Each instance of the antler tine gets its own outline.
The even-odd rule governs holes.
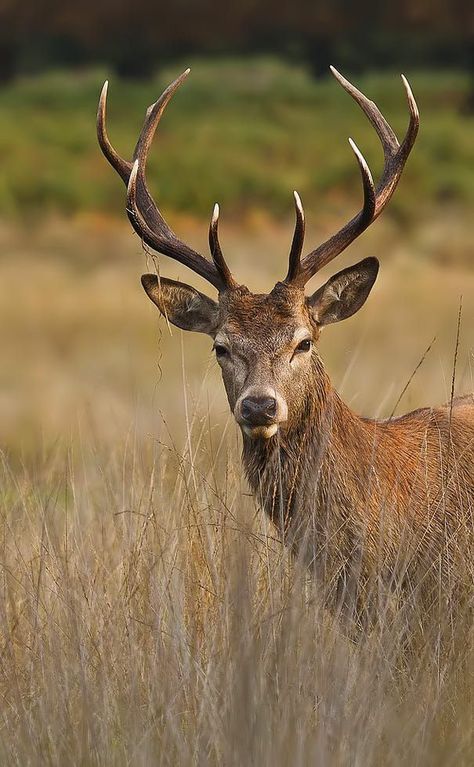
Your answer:
[[[139,161],[135,160],[127,188],[127,213],[134,229],[141,238],[153,249],[183,264],[208,281],[220,292],[227,287],[224,283],[214,264],[208,261],[179,240],[172,234],[168,236],[163,236],[151,229],[141,210],[137,200],[138,184]]]
[[[174,94],[186,79],[191,71],[189,67],[171,83],[163,92],[156,102],[150,105],[147,110],[145,120],[134,150],[133,159],[134,161],[141,156],[146,160],[147,155],[157,127],[161,119],[163,112]]]
[[[284,282],[288,283],[293,282],[297,277],[300,270],[300,264],[301,254],[304,242],[305,230],[305,219],[303,206],[299,194],[295,191],[293,192],[294,198],[296,219],[294,233],[289,258],[289,266],[287,275]]]
[[[125,184],[127,185],[132,168],[132,164],[120,157],[112,145],[107,134],[106,123],[107,94],[108,92],[108,81],[105,81],[100,95],[97,116],[97,133],[99,144],[105,157],[121,177]]]
[[[346,91],[359,105],[364,112],[376,131],[379,137],[383,147],[385,157],[390,156],[396,153],[399,147],[399,142],[393,130],[380,111],[374,102],[369,99],[351,83],[334,67],[330,66],[330,71]]]
[[[365,113],[380,139],[384,154],[384,167],[379,183],[375,189],[370,171],[365,160],[354,142],[350,139],[350,144],[355,154],[361,171],[364,193],[364,203],[361,211],[333,236],[310,253],[302,260],[298,274],[293,281],[303,285],[318,271],[338,255],[362,233],[382,212],[392,195],[398,183],[407,159],[415,142],[419,127],[419,112],[409,84],[402,74],[402,80],[406,91],[410,115],[409,124],[403,141],[401,145],[392,129],[375,104],[357,89],[331,66],[332,73],[344,88],[354,99]]]
[[[156,102],[147,109],[144,123],[135,147],[133,155],[133,161],[138,160],[137,183],[137,205],[142,210],[142,214],[152,230],[156,229],[161,236],[177,239],[175,234],[163,218],[147,186],[145,171],[148,154],[151,145],[157,128],[166,107],[174,94],[190,73],[189,67],[168,86]]]
[[[223,280],[227,287],[232,288],[238,286],[223,256],[218,235],[219,209],[217,202],[214,206],[209,228],[209,245],[212,258],[215,265]]]
[[[406,77],[402,73],[401,77],[405,90],[410,113],[410,118],[408,127],[404,139],[400,148],[400,155],[403,155],[406,160],[416,140],[419,129],[420,119],[419,110],[410,85]]]
[[[105,127],[107,84],[105,84],[100,97],[97,122],[97,131],[100,146],[105,156],[127,185],[127,212],[130,222],[137,233],[151,248],[180,262],[208,281],[219,291],[224,291],[229,286],[214,262],[213,264],[178,238],[163,218],[147,187],[145,172],[147,156],[157,127],[165,108],[173,95],[189,73],[189,68],[169,85],[157,101],[149,107],[135,149],[132,164],[120,157],[109,141]]]

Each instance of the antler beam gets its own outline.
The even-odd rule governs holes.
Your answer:
[[[183,264],[208,281],[220,292],[236,286],[224,258],[217,239],[217,221],[210,225],[214,232],[213,243],[211,247],[212,263],[179,239],[163,218],[147,186],[145,170],[148,152],[163,113],[173,95],[189,74],[188,69],[171,83],[156,102],[149,107],[133,155],[133,162],[126,161],[116,152],[109,139],[106,127],[106,111],[108,83],[104,84],[100,97],[97,116],[97,132],[99,144],[106,158],[122,179],[127,187],[127,212],[130,222],[137,233],[151,248]]]
[[[366,115],[377,133],[381,142],[384,154],[384,168],[379,183],[376,188],[366,161],[351,138],[349,142],[358,162],[362,177],[364,201],[361,211],[335,234],[300,261],[300,256],[296,254],[295,242],[300,242],[301,225],[299,219],[302,215],[302,208],[298,216],[289,262],[289,270],[285,281],[302,286],[315,274],[348,247],[381,213],[390,199],[397,185],[408,157],[415,142],[419,127],[419,113],[413,94],[406,78],[402,74],[402,79],[406,92],[410,114],[408,129],[401,145],[392,129],[375,104],[357,89],[332,66],[332,73],[342,86],[359,105]]]

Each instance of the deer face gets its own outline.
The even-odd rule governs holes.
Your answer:
[[[290,284],[278,283],[269,294],[252,294],[244,285],[221,292],[217,303],[189,286],[149,275],[143,277],[142,282],[148,295],[170,322],[182,329],[207,333],[213,340],[213,348],[221,370],[230,408],[243,431],[248,437],[270,439],[281,428],[285,429],[298,422],[318,383],[315,379],[322,371],[316,348],[322,327],[350,316],[363,305],[377,276],[378,264],[377,259],[369,258],[337,274],[309,298],[305,296],[303,289]]]
[[[267,295],[256,295],[242,288],[231,291],[221,299],[223,321],[218,328],[214,338],[214,350],[221,369],[230,407],[237,421],[247,436],[269,438],[275,435],[280,427],[286,426],[293,412],[292,392],[296,388],[300,393],[310,370],[312,349],[317,329],[313,326],[306,308],[302,291],[279,284]]]

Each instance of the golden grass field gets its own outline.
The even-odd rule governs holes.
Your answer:
[[[474,761],[474,635],[468,613],[449,626],[450,615],[438,617],[450,640],[438,641],[439,624],[423,628],[413,648],[406,650],[403,617],[383,620],[356,641],[347,638],[336,620],[323,611],[319,589],[292,562],[248,493],[239,462],[240,438],[230,416],[208,338],[168,330],[138,283],[147,260],[128,226],[104,217],[80,216],[73,220],[50,218],[22,229],[6,223],[0,231],[0,436],[1,456],[0,509],[2,514],[0,616],[0,764],[5,765],[375,765],[470,766]],[[404,232],[383,219],[355,245],[332,271],[373,253],[381,258],[381,273],[367,305],[357,316],[325,332],[320,349],[336,385],[356,411],[369,415],[389,415],[427,348],[437,337],[398,406],[397,412],[450,400],[460,298],[462,315],[456,371],[456,392],[473,391],[474,270],[462,256],[472,243],[472,223],[447,209]],[[267,290],[285,271],[292,220],[272,224],[261,218],[222,224],[222,239],[231,268],[254,290]],[[206,223],[183,218],[171,220],[185,240],[205,248]],[[161,258],[163,274],[200,284],[186,269]],[[324,230],[309,230],[307,243],[319,241],[335,224],[327,220]]]

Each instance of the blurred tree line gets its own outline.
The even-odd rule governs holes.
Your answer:
[[[305,62],[316,76],[327,72],[328,63],[335,61],[346,70],[357,71],[366,68],[404,66],[473,68],[474,6],[469,0],[402,0],[384,4],[376,0],[243,0],[233,4],[212,0],[98,0],[61,0],[0,0],[0,79],[7,80],[19,73],[36,71],[53,66],[71,66],[105,63],[119,74],[133,78],[147,77],[169,58],[195,53],[216,54],[222,53],[272,52]]]

